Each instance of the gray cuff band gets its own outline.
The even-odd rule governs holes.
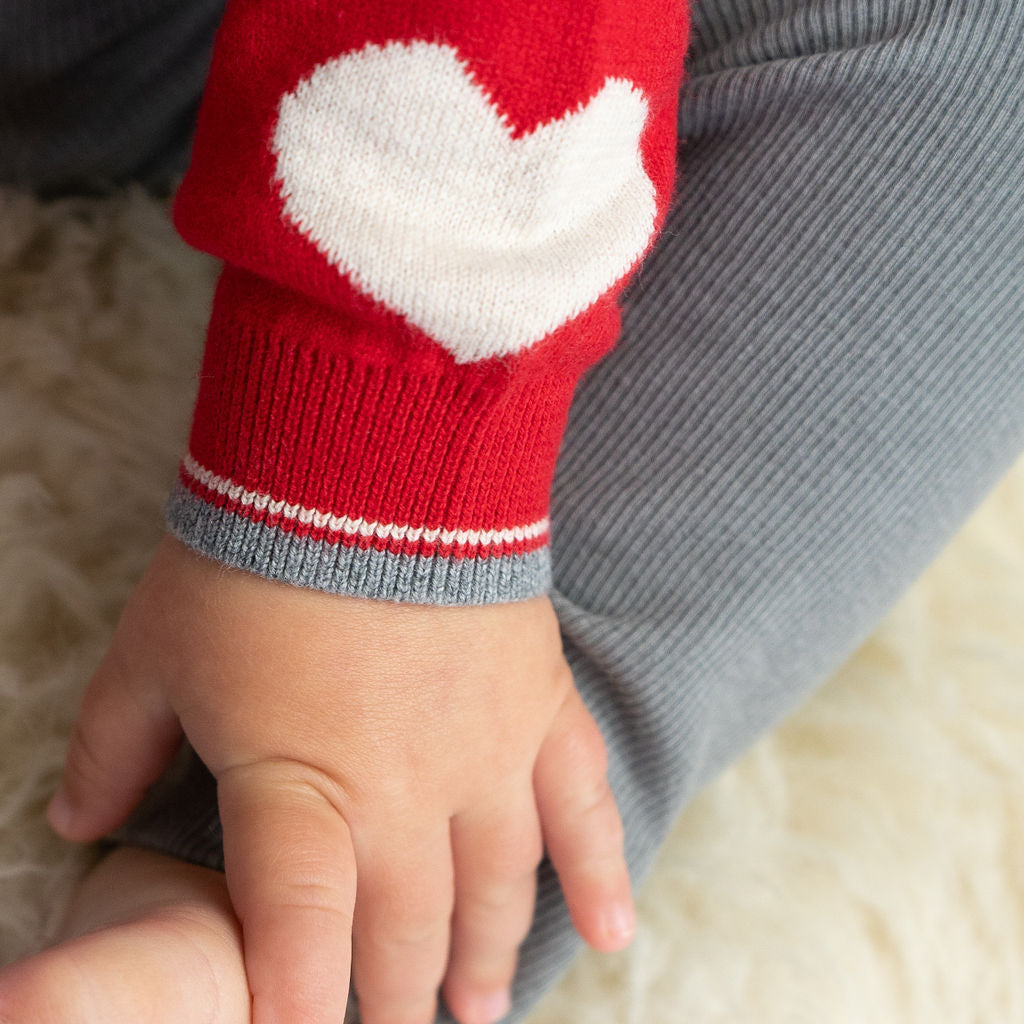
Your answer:
[[[299,536],[217,507],[196,496],[179,482],[165,506],[165,520],[172,533],[192,548],[220,562],[271,579],[326,592],[393,601],[435,605],[475,605],[519,601],[548,593],[551,586],[550,548],[546,547],[521,555],[462,558],[398,554]]]

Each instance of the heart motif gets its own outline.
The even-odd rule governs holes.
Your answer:
[[[639,143],[649,108],[641,90],[630,81],[611,77],[590,101],[518,138],[452,46],[414,40],[369,46],[324,62],[281,99],[272,144],[285,216],[357,287],[426,332],[461,364],[522,351],[587,309],[629,270],[648,245],[656,215],[655,188],[643,167]]]

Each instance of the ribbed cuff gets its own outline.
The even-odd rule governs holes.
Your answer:
[[[550,589],[548,501],[554,466],[575,383],[575,375],[517,373],[502,361],[460,366],[427,340],[375,336],[331,311],[232,267],[222,274],[211,319],[189,449],[165,513],[169,529],[186,544],[216,560],[269,578],[334,593],[430,604],[474,604],[523,600]]]
[[[548,593],[551,585],[550,547],[546,546],[523,554],[460,557],[421,554],[413,555],[373,547],[369,539],[354,539],[349,543],[301,535],[204,500],[179,482],[166,504],[165,515],[169,530],[193,549],[223,563],[271,579],[333,593],[420,604],[456,605],[512,602]]]

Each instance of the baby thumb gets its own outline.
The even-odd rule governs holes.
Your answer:
[[[55,832],[70,841],[93,841],[119,826],[136,806],[149,785],[158,778],[175,753],[183,734],[177,716],[160,690],[132,677],[109,652],[87,687],[69,744],[62,782],[46,813]]]

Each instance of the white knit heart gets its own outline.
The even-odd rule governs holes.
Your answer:
[[[351,283],[417,325],[463,363],[521,351],[587,309],[631,268],[652,235],[656,211],[654,186],[643,168],[639,145],[648,110],[643,93],[628,80],[609,78],[590,102],[517,138],[451,46],[415,41],[372,45],[324,62],[282,98],[272,143],[286,216]]]

